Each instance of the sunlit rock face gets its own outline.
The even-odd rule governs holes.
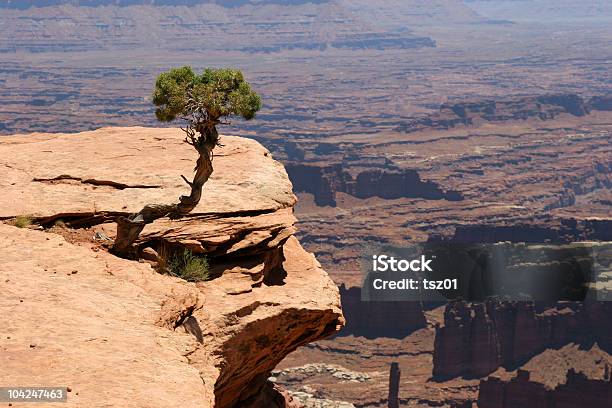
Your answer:
[[[40,383],[67,385],[72,389],[67,406],[165,407],[179,404],[186,407],[216,407],[253,406],[288,407],[297,406],[290,396],[268,382],[271,370],[288,354],[300,346],[335,333],[344,324],[338,290],[316,259],[302,248],[293,234],[295,196],[284,168],[258,142],[238,137],[223,137],[224,147],[215,150],[214,174],[205,187],[202,200],[189,216],[176,220],[160,219],[147,227],[137,242],[141,249],[184,248],[208,257],[211,281],[192,283],[154,271],[155,263],[118,258],[104,250],[95,237],[113,238],[113,220],[116,215],[130,213],[149,203],[172,203],[188,189],[179,176],[192,173],[195,153],[183,141],[178,129],[107,128],[79,134],[42,134],[4,137],[0,142],[1,164],[6,170],[0,186],[2,220],[28,214],[34,225],[24,228],[0,224],[0,276],[11,287],[3,292],[3,349],[0,373],[10,384],[30,383],[34,371]]]

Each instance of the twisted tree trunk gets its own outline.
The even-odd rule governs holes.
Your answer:
[[[112,251],[118,255],[126,257],[130,257],[135,255],[134,243],[138,238],[145,226],[162,217],[179,218],[191,212],[198,204],[201,198],[203,186],[207,182],[213,171],[212,160],[212,151],[218,143],[218,136],[217,129],[213,126],[202,130],[201,136],[195,137],[193,132],[186,131],[188,136],[185,141],[196,149],[199,154],[196,164],[194,177],[192,182],[180,175],[190,187],[191,191],[188,196],[184,195],[179,197],[179,202],[174,204],[147,204],[138,212],[127,217],[121,216],[117,217],[117,234]]]

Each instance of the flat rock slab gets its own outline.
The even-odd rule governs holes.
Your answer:
[[[180,176],[191,180],[197,154],[192,147],[183,142],[184,134],[180,129],[131,127],[127,128],[108,128],[73,134],[39,134],[0,137],[0,219],[26,215],[48,225],[59,219],[95,224],[114,221],[115,215],[138,212],[145,204],[169,204],[178,202],[179,196],[190,193],[190,189]],[[296,198],[284,167],[272,158],[268,151],[255,140],[232,136],[222,136],[223,146],[214,150],[213,175],[205,185],[200,203],[190,214],[179,219],[161,218],[146,226],[138,243],[162,241],[214,256],[236,253],[243,255],[259,254],[279,246],[295,232],[293,210]]]
[[[60,214],[82,214],[103,212],[118,213],[132,213],[151,203],[168,204],[178,202],[178,196],[189,193],[189,188],[180,176],[192,179],[197,154],[192,147],[183,142],[184,134],[180,129],[128,127],[124,128],[103,128],[93,131],[74,134],[39,134],[4,136],[0,139],[0,218],[28,215],[36,217],[50,217]],[[191,214],[232,213],[250,211],[272,211],[293,206],[295,202],[291,184],[282,165],[274,160],[266,149],[254,140],[232,136],[221,136],[224,147],[216,148],[213,162],[214,172],[204,188],[202,199]]]

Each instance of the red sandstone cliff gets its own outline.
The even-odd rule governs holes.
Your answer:
[[[523,362],[547,348],[560,346],[572,342],[583,342],[596,341],[607,347],[611,345],[610,327],[600,322],[606,321],[612,310],[609,302],[597,302],[577,303],[563,302],[545,308],[539,313],[534,302],[502,302],[490,299],[485,303],[468,304],[462,301],[453,302],[447,305],[444,316],[444,325],[436,329],[433,368],[434,377],[445,378],[461,376],[472,377],[484,377],[502,366],[512,366]]]
[[[557,350],[549,350],[533,359],[522,368],[509,375],[503,372],[481,381],[478,402],[478,408],[508,408],[521,407],[566,408],[586,407],[593,408],[609,408],[612,397],[612,379],[610,375],[610,355],[596,346],[586,350],[574,345],[570,345]]]
[[[177,129],[111,128],[79,134],[14,136],[0,139],[0,167],[4,169],[0,184],[0,219],[29,215],[34,226],[22,229],[0,223],[0,280],[3,286],[0,349],[0,376],[3,385],[25,384],[71,387],[66,407],[171,407],[294,407],[298,404],[267,381],[274,366],[297,347],[335,333],[343,324],[337,288],[313,256],[305,251],[293,236],[295,219],[292,214],[295,198],[283,166],[272,159],[268,151],[252,140],[225,136],[224,145],[215,156],[215,172],[204,190],[203,200],[189,216],[178,220],[160,219],[146,228],[139,242],[142,248],[166,245],[185,247],[208,256],[214,279],[196,284],[155,272],[149,263],[124,260],[107,253],[97,240],[113,234],[113,217],[134,211],[149,202],[170,203],[184,191],[179,174],[189,174],[193,165],[191,152]],[[65,226],[44,230],[60,219]]]

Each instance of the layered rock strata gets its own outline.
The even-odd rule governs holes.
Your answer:
[[[596,341],[604,347],[612,347],[610,327],[601,324],[612,311],[609,302],[589,302],[583,303],[563,302],[552,306],[546,305],[537,305],[532,302],[507,302],[490,299],[485,303],[468,304],[462,301],[453,302],[447,305],[444,315],[444,325],[436,329],[433,364],[433,375],[440,379],[459,376],[472,377],[483,377],[498,369],[500,366],[511,367],[524,362],[547,348],[556,347],[573,342],[587,343]]]
[[[412,120],[401,124],[397,129],[406,132],[412,132],[426,128],[447,129],[462,125],[473,125],[488,122],[497,122],[536,119],[544,121],[554,119],[560,115],[565,114],[579,117],[584,116],[595,110],[606,111],[611,110],[611,95],[601,95],[587,98],[571,93],[559,94],[545,94],[537,96],[518,97],[505,99],[471,100],[442,104],[438,112],[424,118]]]
[[[360,199],[375,197],[386,199],[411,198],[422,198],[432,200],[439,200],[460,201],[464,198],[458,192],[453,190],[443,191],[438,184],[428,181],[422,181],[417,171],[399,169],[389,163],[386,169],[376,168],[366,168],[355,171],[356,175],[354,176],[346,170],[342,164],[335,164],[327,166],[296,164],[288,164],[287,169],[293,183],[296,192],[305,192],[313,194],[316,204],[320,206],[336,206],[337,193],[346,193]]]
[[[612,380],[610,374],[610,367],[611,359],[609,354],[594,346],[589,349],[584,349],[574,345],[570,345],[558,350],[548,350],[541,355],[536,357],[525,366],[514,373],[500,373],[481,381],[478,402],[478,408],[506,408],[523,406],[553,408],[587,407],[600,408],[609,407],[612,396]]]

